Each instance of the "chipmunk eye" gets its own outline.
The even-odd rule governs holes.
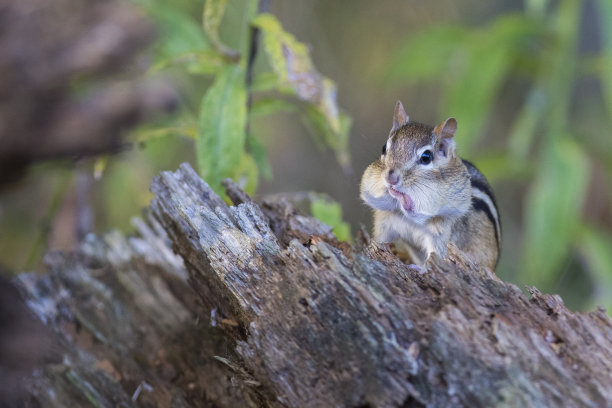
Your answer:
[[[430,163],[433,159],[433,155],[431,151],[429,150],[427,150],[423,152],[420,157],[420,163],[425,165]]]
[[[385,155],[386,153],[386,142],[382,147],[382,154]]]

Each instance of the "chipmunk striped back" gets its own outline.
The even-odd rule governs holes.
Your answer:
[[[489,220],[493,224],[495,231],[495,237],[498,250],[501,250],[502,232],[500,219],[496,201],[492,189],[484,176],[470,161],[463,159],[461,160],[466,167],[470,176],[470,180],[472,188],[472,206],[474,210],[484,212]]]

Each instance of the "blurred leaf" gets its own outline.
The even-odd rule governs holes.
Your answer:
[[[276,18],[270,14],[259,14],[252,23],[261,29],[264,35],[263,44],[271,66],[277,76],[282,88],[289,88],[301,100],[313,104],[326,119],[333,133],[340,134],[341,127],[336,96],[336,86],[333,81],[319,74],[312,63],[307,46],[299,42],[289,33],[284,30]]]
[[[335,152],[336,158],[346,174],[351,172],[350,159],[350,155],[348,147],[349,136],[349,132],[351,124],[351,118],[347,115],[341,113],[339,118],[340,126],[340,130],[337,134],[330,128],[329,123],[317,107],[308,106],[304,110],[302,116],[304,122],[307,128],[311,133],[316,144],[321,148],[326,145],[330,147]]]
[[[282,29],[282,27],[275,17],[266,13],[258,15],[253,21],[252,24],[260,29],[264,33],[263,41],[263,45],[272,69],[281,84],[290,87],[287,63],[284,53],[283,47],[284,45],[296,48],[301,48],[301,55],[308,52],[305,45],[297,42],[293,36]]]
[[[334,139],[328,142],[335,152],[337,160],[342,167],[345,173],[348,174],[352,172],[351,165],[351,159],[349,149],[349,132],[351,127],[352,121],[351,117],[341,113],[339,118],[340,124],[340,128],[339,132]]]
[[[342,218],[342,211],[341,206],[337,202],[322,198],[313,198],[311,202],[311,214],[324,223],[332,227],[335,235],[339,241],[350,241],[351,239],[350,227],[348,223],[344,222]]]
[[[447,65],[449,85],[443,98],[442,109],[442,116],[455,116],[459,122],[458,135],[462,144],[462,148],[469,152],[481,135],[486,120],[493,106],[501,85],[511,67],[513,62],[523,50],[526,40],[530,39],[538,30],[538,24],[534,21],[523,16],[513,15],[499,18],[485,28],[478,30],[468,37],[462,48],[465,54],[461,55],[455,54],[455,58],[466,59],[460,63],[454,63],[452,58]]]
[[[205,49],[205,50],[189,52],[178,56],[174,56],[171,58],[161,60],[152,67],[150,71],[153,73],[167,68],[171,66],[184,66],[190,74],[208,75],[217,73],[227,65],[228,61],[223,55],[212,49]]]
[[[140,0],[154,20],[160,33],[156,42],[156,48],[159,60],[166,60],[198,50],[203,50],[210,47],[201,28],[193,18],[183,12],[173,4],[160,1],[144,1]]]
[[[612,310],[612,236],[585,225],[581,230],[578,236],[577,248],[586,264],[589,271],[595,283],[595,291],[592,302],[594,306],[600,304],[607,308],[609,314]]]
[[[538,286],[551,285],[561,264],[567,257],[570,245],[582,223],[580,213],[589,174],[589,160],[580,146],[569,138],[565,137],[552,140],[540,161],[536,178],[532,185],[527,197],[525,221],[525,233],[523,257],[520,273],[523,281]]]
[[[108,164],[109,158],[108,154],[104,156],[101,156],[95,159],[93,167],[93,178],[97,181],[101,179],[104,172]]]
[[[527,13],[531,15],[538,16],[544,16],[548,5],[550,0],[526,0],[525,4]]]
[[[247,148],[250,153],[255,161],[260,172],[262,176],[265,180],[271,180],[273,177],[272,168],[268,159],[265,148],[254,135],[247,135]]]
[[[245,88],[244,71],[241,66],[237,65],[227,68],[217,75],[214,82],[203,98],[200,111],[198,135],[196,144],[197,148],[197,160],[201,175],[211,186],[214,190],[220,193],[223,191],[220,184],[221,179],[234,176],[236,167],[240,165],[244,154],[245,132],[247,115],[246,110],[247,94]]]
[[[251,155],[244,153],[241,158],[238,166],[236,167],[232,178],[234,179],[240,188],[250,195],[254,194],[256,190],[258,182],[258,167],[254,159]]]
[[[234,61],[238,61],[241,55],[236,51],[226,46],[220,41],[219,36],[218,29],[224,14],[227,3],[227,0],[206,0],[203,13],[203,27],[211,43],[216,50],[230,59]]]
[[[460,48],[469,36],[470,30],[465,27],[444,25],[431,26],[410,36],[407,42],[402,45],[390,65],[390,69],[385,78],[395,81],[407,81],[412,83],[439,78],[449,69],[449,63],[457,52],[461,53]]]
[[[485,175],[489,182],[493,183],[499,180],[518,180],[525,181],[528,177],[532,175],[534,171],[533,166],[510,158],[505,151],[490,152],[480,155],[474,158],[473,162],[481,172]]]
[[[194,129],[196,137],[192,138],[182,134],[170,134],[166,137],[155,137],[147,140],[146,143],[140,145],[137,151],[133,152],[143,160],[153,173],[163,170],[175,168],[183,162],[188,161],[197,169],[196,150],[197,124],[195,124]]]
[[[253,117],[267,115],[276,113],[281,112],[294,112],[298,109],[296,107],[293,103],[280,99],[271,97],[269,98],[263,98],[258,100],[253,103],[251,108],[250,115]]]
[[[532,145],[532,143],[537,127],[541,120],[546,108],[546,95],[540,87],[536,86],[530,92],[526,102],[523,106],[520,113],[513,126],[509,138],[509,146],[510,154],[516,162],[526,159]]]
[[[561,0],[558,5],[554,23],[554,32],[555,40],[548,53],[544,55],[541,67],[541,81],[545,86],[548,105],[545,119],[546,135],[549,139],[558,137],[558,135],[564,133],[568,127],[569,109],[575,82],[576,58],[577,43],[579,32],[582,3],[580,0]]]
[[[147,187],[153,175],[153,169],[147,164],[147,159],[144,155],[131,153],[128,160],[110,160],[100,185],[99,195],[94,202],[104,203],[102,217],[106,223],[116,229],[126,232],[131,230],[129,220],[147,206],[153,196]]]
[[[328,126],[324,117],[317,109],[311,106],[306,106],[301,113],[301,117],[304,124],[309,131],[315,143],[319,149],[323,150],[326,145],[325,140],[328,133],[334,134]]]
[[[340,125],[339,110],[337,102],[337,88],[335,82],[327,78],[322,78],[322,93],[321,98],[317,105],[318,110],[326,117],[331,129],[334,133],[340,133]]]
[[[598,0],[599,9],[600,9],[598,14],[600,18],[599,28],[602,34],[602,44],[603,48],[602,52],[603,66],[600,77],[603,84],[603,90],[610,120],[612,120],[612,2],[609,0]]]
[[[273,72],[263,72],[256,75],[249,89],[251,93],[252,92],[259,92],[278,91],[280,87],[280,83],[277,75]]]
[[[581,2],[577,0],[563,0],[558,6],[552,30],[555,40],[546,52],[542,53],[538,77],[518,118],[512,130],[509,141],[510,152],[514,158],[521,161],[526,159],[532,147],[537,128],[541,125],[545,138],[544,148],[548,149],[562,133],[567,132],[571,93],[575,82],[576,64],[576,50],[580,18]]]
[[[152,140],[164,137],[177,136],[181,136],[196,140],[198,131],[196,122],[188,125],[167,127],[150,129],[139,129],[135,131],[136,143],[142,144]]]

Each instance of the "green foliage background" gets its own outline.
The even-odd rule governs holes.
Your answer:
[[[503,252],[497,274],[507,280],[561,294],[572,309],[591,309],[596,303],[612,308],[612,139],[609,131],[612,118],[612,4],[606,0],[542,0],[481,2],[476,0],[415,2],[358,0],[286,2],[271,1],[270,13],[259,13],[257,1],[133,0],[158,25],[158,40],[148,52],[146,74],[171,76],[180,89],[181,105],[179,112],[137,129],[128,136],[134,148],[119,155],[79,165],[81,171],[98,173],[92,196],[98,233],[115,227],[129,232],[129,219],[150,201],[148,185],[152,176],[162,169],[174,169],[181,161],[190,161],[218,192],[221,178],[232,177],[251,193],[311,190],[327,193],[342,206],[322,200],[312,202],[310,211],[335,227],[344,240],[355,230],[362,224],[371,225],[370,211],[358,200],[358,184],[363,169],[377,157],[391,125],[392,110],[396,100],[401,98],[412,120],[436,125],[450,115],[458,118],[458,153],[474,162],[492,182],[501,211],[504,234]],[[0,261],[17,270],[36,267],[46,249],[73,247],[74,169],[71,163],[39,165],[0,207]],[[246,80],[252,26],[262,30],[252,83]]]

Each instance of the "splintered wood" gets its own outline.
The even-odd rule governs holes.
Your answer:
[[[59,337],[64,359],[35,376],[31,401],[47,406],[50,393],[65,396],[64,405],[82,398],[85,389],[105,405],[143,406],[440,407],[542,406],[599,407],[612,405],[612,323],[604,310],[572,314],[557,296],[543,295],[533,287],[527,297],[516,286],[500,281],[491,271],[481,270],[451,246],[449,260],[433,259],[423,272],[409,267],[386,249],[361,237],[356,247],[337,241],[326,225],[297,212],[286,199],[254,201],[230,182],[225,185],[236,206],[227,206],[187,164],[175,172],[164,172],[151,184],[155,197],[145,220],[138,223],[139,236],[127,239],[118,234],[89,239],[77,253],[48,256],[49,276],[22,276],[20,280],[30,304]],[[80,344],[74,330],[89,332],[95,340]],[[73,323],[70,333],[63,328]]]

